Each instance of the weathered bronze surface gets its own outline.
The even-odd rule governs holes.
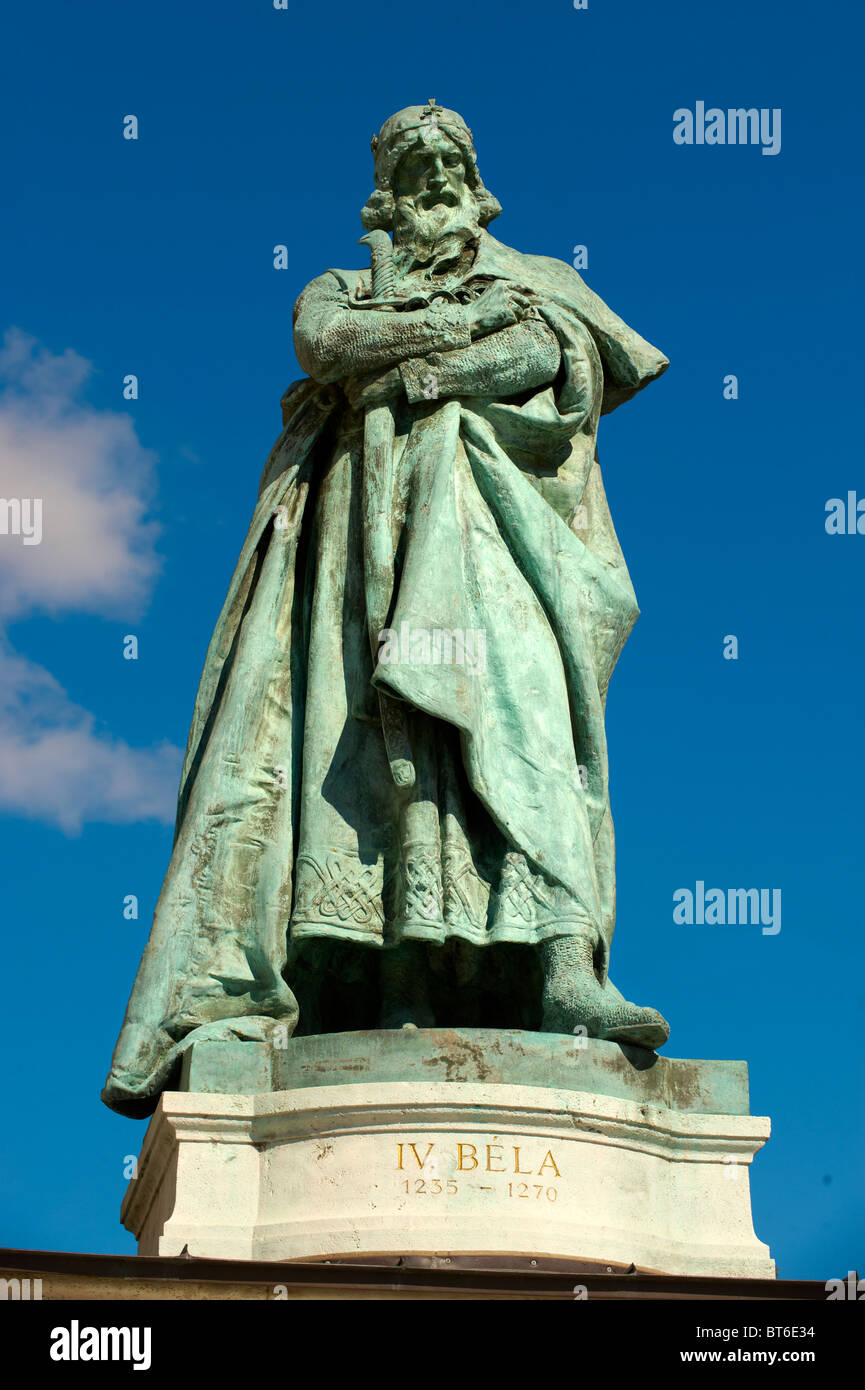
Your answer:
[[[519,1030],[434,1028],[330,1033],[281,1039],[278,1034],[263,1042],[218,1040],[195,1042],[185,1053],[180,1089],[201,1094],[245,1094],[357,1083],[441,1082],[521,1085],[590,1093],[658,1106],[682,1113],[740,1115],[750,1114],[747,1064],[742,1061],[695,1061],[662,1057],[644,1048],[592,1039]]]
[[[399,1027],[516,1028],[605,1039],[650,1049],[667,1040],[662,1015],[626,1001],[607,976],[616,905],[604,708],[609,678],[639,610],[607,506],[596,450],[599,419],[664,372],[668,361],[607,308],[568,264],[508,248],[486,229],[501,207],[481,182],[470,132],[461,117],[432,103],[396,113],[374,139],[375,190],[361,213],[371,270],[328,270],[306,287],[295,305],[295,346],[306,376],[283,397],[284,427],[265,468],[251,525],[208,651],[183,768],[173,853],[104,1094],[107,1104],[130,1115],[148,1113],[192,1041]]]

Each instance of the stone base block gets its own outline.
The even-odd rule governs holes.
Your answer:
[[[769,1120],[748,1115],[745,1074],[740,1063],[699,1063],[656,1058],[636,1065],[614,1044],[593,1042],[569,1069],[555,1060],[574,1055],[575,1041],[523,1034],[490,1035],[506,1042],[506,1080],[481,1080],[471,1074],[485,1067],[477,1030],[404,1033],[344,1035],[356,1052],[364,1035],[392,1058],[404,1049],[408,1080],[376,1079],[373,1068],[357,1064],[364,1080],[345,1080],[346,1059],[333,1039],[297,1039],[298,1056],[324,1046],[330,1055],[290,1090],[254,1093],[168,1092],[150,1122],[138,1167],[123,1204],[122,1221],[138,1237],[140,1254],[177,1255],[256,1260],[320,1259],[393,1253],[563,1257],[677,1275],[773,1278],[776,1271],[768,1249],[753,1233],[747,1165],[769,1136]],[[456,1080],[441,1079],[443,1038],[463,1057]],[[726,1074],[731,1113],[688,1108],[693,1104],[717,1105]],[[597,1085],[606,1074],[613,1095],[576,1087],[580,1077]],[[550,1066],[563,1084],[548,1085]],[[477,1063],[467,1062],[466,1038]],[[426,1051],[428,1079],[420,1074]]]

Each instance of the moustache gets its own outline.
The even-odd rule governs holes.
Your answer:
[[[440,205],[455,207],[459,205],[460,200],[457,194],[448,189],[429,191],[421,195],[417,201],[417,205],[425,210]]]

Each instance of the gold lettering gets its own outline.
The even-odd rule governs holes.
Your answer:
[[[434,1143],[430,1142],[423,1160],[418,1155],[416,1146],[413,1142],[408,1145],[413,1152],[419,1168],[423,1169],[426,1161],[429,1157],[431,1152],[434,1147]]]
[[[496,1169],[491,1166],[492,1150],[495,1148],[501,1151],[497,1158],[503,1160],[503,1146],[498,1144],[486,1145],[487,1160],[486,1165],[486,1171],[491,1172],[503,1172],[507,1170],[503,1167]]]
[[[477,1168],[478,1165],[476,1153],[476,1145],[460,1142],[457,1144],[458,1156],[458,1171],[463,1171]],[[464,1165],[463,1160],[464,1155],[463,1152],[464,1149],[470,1150],[470,1163]]]
[[[519,1165],[520,1163],[520,1148],[515,1146],[514,1147],[514,1172],[523,1175],[531,1174],[534,1170],[522,1170]]]
[[[411,1142],[407,1145],[411,1150],[420,1169],[423,1169],[434,1147],[434,1142],[429,1143],[425,1154],[422,1159],[418,1153],[416,1144]],[[397,1170],[403,1170],[404,1164],[403,1165],[405,1143],[401,1142],[397,1142],[397,1162],[396,1166]]]
[[[557,1177],[561,1176],[552,1155],[552,1151],[548,1151],[541,1166],[538,1171],[538,1175],[542,1174],[544,1170],[547,1166],[550,1166]]]

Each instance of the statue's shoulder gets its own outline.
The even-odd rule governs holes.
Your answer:
[[[665,371],[669,363],[666,357],[627,325],[585,282],[575,269],[565,262],[552,257],[525,254],[498,242],[486,232],[484,246],[487,263],[499,267],[502,272],[545,294],[576,316],[590,332],[598,345],[605,371],[604,411],[609,411]]]
[[[331,268],[318,275],[305,286],[296,300],[294,313],[295,321],[302,310],[312,309],[315,304],[334,303],[344,302],[347,295],[355,293],[358,281],[363,272],[359,270],[348,270]]]
[[[484,232],[484,255],[498,263],[516,277],[522,276],[527,282],[541,287],[545,284],[556,289],[567,298],[579,300],[590,292],[582,278],[571,265],[554,257],[523,252],[496,240],[489,232]]]
[[[347,269],[330,268],[309,282],[302,293],[313,292],[332,294],[336,290],[347,292],[354,290],[360,277],[364,273],[359,269],[355,270]]]

